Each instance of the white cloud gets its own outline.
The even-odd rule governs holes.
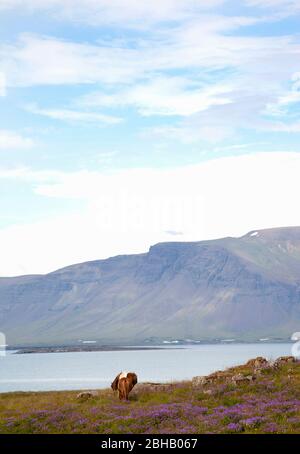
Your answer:
[[[265,114],[273,116],[284,116],[288,114],[289,108],[295,104],[300,102],[300,73],[298,72],[293,74],[291,78],[291,89],[283,91],[274,102],[270,103],[266,105]]]
[[[246,0],[246,4],[250,6],[257,6],[265,8],[271,7],[275,7],[284,8],[285,11],[289,11],[291,13],[300,10],[300,5],[298,0]]]
[[[5,130],[0,130],[0,150],[19,149],[26,149],[31,148],[34,144],[33,140],[31,138],[25,137],[20,134],[13,131]]]
[[[246,26],[276,20],[277,15],[235,16],[219,15],[202,9],[224,2],[159,0],[159,8],[154,8],[152,2],[132,0],[126,3],[126,8],[120,6],[124,0],[85,0],[71,2],[54,0],[36,1],[32,0],[22,1],[1,2],[3,8],[21,6],[31,11],[49,9],[58,17],[67,17],[72,20],[78,15],[84,20],[86,14],[97,20],[118,26],[122,23],[145,23],[149,20],[156,24],[149,32],[124,37],[91,43],[73,42],[52,37],[23,34],[15,44],[1,44],[0,55],[7,80],[7,86],[22,86],[76,84],[96,85],[94,92],[89,98],[90,105],[100,105],[107,109],[134,106],[141,115],[176,115],[186,117],[193,117],[190,123],[172,125],[171,132],[185,143],[201,141],[219,142],[235,134],[239,128],[268,128],[268,123],[260,117],[267,107],[274,105],[281,96],[286,96],[284,103],[299,96],[294,93],[283,95],[285,84],[299,68],[300,47],[297,36],[261,36],[239,35],[239,30]],[[38,109],[40,114],[57,119],[116,122],[120,119],[101,112],[87,112],[77,109]],[[165,128],[156,128],[155,134],[162,135],[171,131]],[[101,88],[101,94],[94,94],[98,84]],[[177,21],[170,26],[172,19]],[[163,21],[170,18],[167,24]]]
[[[49,271],[68,264],[111,256],[116,254],[142,252],[148,249],[149,245],[161,241],[172,241],[174,237],[171,232],[183,232],[179,239],[184,241],[216,238],[229,235],[241,235],[248,231],[255,229],[288,225],[300,225],[300,213],[295,208],[300,190],[300,153],[258,153],[257,154],[213,160],[196,165],[165,170],[149,169],[121,170],[112,173],[90,172],[86,171],[73,173],[38,172],[27,170],[6,177],[22,179],[31,184],[37,193],[46,197],[71,198],[85,201],[85,208],[77,213],[26,225],[13,226],[0,230],[0,271],[1,275]]]
[[[140,53],[134,49],[129,49],[108,45],[97,45],[76,43],[52,38],[23,34],[16,45],[0,45],[0,54],[2,61],[2,65],[7,75],[7,86],[24,86],[70,84],[92,84],[98,82],[110,84],[127,82],[135,79],[135,72],[140,75],[138,58]]]
[[[199,89],[195,83],[187,80],[182,77],[156,77],[145,83],[136,85],[130,88],[117,92],[112,95],[106,95],[102,93],[93,93],[83,98],[81,101],[84,105],[93,106],[117,107],[122,106],[135,106],[141,115],[147,116],[154,115],[170,116],[174,115],[183,116],[189,116],[201,111],[208,109],[211,105],[218,105],[227,104],[231,102],[229,95],[232,89],[230,86],[220,85],[211,86]]]
[[[300,53],[300,47],[295,36],[262,37],[230,35],[231,30],[261,19],[237,17],[224,17],[203,15],[192,21],[170,29],[156,30],[146,39],[136,39],[134,47],[127,42],[113,41],[109,43],[85,44],[70,42],[48,37],[25,35],[14,45],[1,45],[0,50],[8,86],[21,86],[67,84],[101,84],[101,94],[94,92],[84,101],[107,109],[134,106],[141,115],[177,115],[193,118],[181,124],[172,125],[171,133],[185,143],[189,143],[204,140],[216,143],[234,135],[239,128],[266,129],[268,124],[261,116],[267,105],[273,105],[283,93],[283,86],[299,69],[297,57]],[[38,109],[40,114],[59,119],[116,122],[120,119],[103,113],[83,111],[78,105],[73,109]],[[162,136],[165,128],[166,134],[170,132],[164,127],[154,132]],[[169,71],[180,71],[180,76],[170,76]]]
[[[6,94],[6,81],[5,74],[1,72],[0,73],[0,96],[5,96]]]
[[[279,97],[278,102],[279,105],[284,106],[291,104],[296,103],[300,101],[300,91],[293,90]]]
[[[24,167],[10,168],[0,168],[0,179],[5,179],[18,180],[23,181],[29,183],[42,183],[46,181],[49,182],[56,182],[59,180],[64,178],[65,174],[63,172],[52,170],[47,171],[47,170],[37,172],[28,167]]]
[[[140,135],[144,138],[151,137],[162,139],[166,139],[170,141],[178,141],[187,145],[204,141],[210,143],[215,144],[224,141],[224,140],[232,137],[235,133],[235,128],[228,125],[215,123],[216,124],[208,124],[204,120],[203,125],[200,120],[196,126],[194,120],[190,123],[183,123],[179,125],[171,126],[159,126],[142,130]],[[209,113],[208,118],[212,117]]]
[[[200,11],[209,9],[222,4],[224,0],[190,0],[150,0],[126,0],[126,5],[123,0],[74,0],[70,1],[66,0],[0,0],[0,12],[2,10],[22,8],[23,12],[45,11],[54,18],[83,23],[87,23],[90,25],[113,24],[124,27],[133,27],[141,28],[149,25],[166,21],[176,21],[188,18],[196,14]]]
[[[249,149],[249,150],[254,147],[262,146],[267,144],[267,142],[249,142],[251,143],[246,143],[234,144],[223,146],[218,146],[214,148],[213,147],[213,152],[217,153],[220,152],[238,150],[242,150]]]
[[[67,109],[46,109],[40,108],[34,105],[29,105],[25,108],[32,113],[48,117],[53,119],[65,121],[80,122],[96,122],[110,124],[116,124],[121,122],[122,118],[114,116],[99,113],[95,112],[91,112],[79,111]]]
[[[268,19],[260,17],[230,17],[203,14],[174,27],[157,28],[146,38],[136,38],[134,42],[115,40],[91,44],[71,42],[43,36],[23,35],[15,45],[1,45],[2,66],[7,76],[7,86],[55,85],[60,84],[101,84],[101,94],[93,94],[85,101],[108,108],[119,108],[126,105],[134,106],[142,115],[167,115],[196,116],[191,124],[173,125],[174,132],[181,138],[190,137],[187,141],[196,141],[202,138],[215,142],[231,136],[240,127],[246,125],[264,127],[264,121],[260,121],[260,116],[268,104],[274,103],[282,93],[284,85],[299,68],[297,57],[300,53],[300,46],[296,37],[286,36],[265,37],[261,36],[239,36],[236,30],[240,27]],[[57,118],[79,117],[91,120],[97,115],[103,115],[103,121],[110,119],[105,113],[91,113],[80,110],[54,108],[56,109],[40,109],[40,113]],[[170,71],[180,71],[180,76],[170,76]],[[235,36],[229,35],[235,29]]]
[[[194,76],[196,81],[203,79],[209,84],[210,76],[206,71],[230,68],[252,77],[250,83],[257,75],[261,78],[269,76],[271,88],[273,80],[279,81],[298,69],[296,56],[299,49],[291,37],[268,37],[230,36],[229,31],[258,20],[254,18],[205,16],[171,29],[156,30],[146,39],[136,38],[133,47],[131,41],[112,40],[95,44],[77,43],[49,37],[24,34],[15,45],[1,45],[0,52],[3,68],[7,74],[7,86],[16,86],[71,84],[88,84],[103,83],[108,85],[133,83],[142,79],[147,79],[165,71],[176,70],[202,70]],[[203,41],[206,45],[200,45]],[[265,63],[269,63],[267,69]]]
[[[299,124],[295,119],[292,109],[293,105],[300,101],[298,86],[298,80],[294,74],[293,79],[293,89],[288,91],[282,87],[284,80],[272,81],[272,74],[267,85],[260,86],[257,79],[257,86],[254,85],[256,76],[245,76],[231,80],[232,89],[230,93],[230,103],[211,105],[206,111],[198,112],[192,116],[169,126],[157,126],[145,128],[142,134],[143,136],[171,140],[178,140],[186,145],[199,142],[220,143],[225,140],[237,137],[240,131],[276,132],[299,132]],[[278,75],[279,80],[283,75]]]
[[[185,144],[190,144],[204,141],[213,144],[222,143],[225,139],[230,139],[236,135],[241,128],[246,129],[264,129],[270,126],[268,122],[263,122],[260,117],[259,114],[263,109],[268,98],[266,94],[259,96],[252,95],[242,92],[236,91],[231,93],[232,103],[212,106],[206,111],[200,112],[171,126],[157,126],[143,130],[143,135],[153,137],[163,138],[169,140],[178,140]]]
[[[272,123],[270,124],[269,129],[271,131],[278,132],[295,133],[299,133],[300,131],[300,121],[295,121],[297,122],[292,122],[286,123],[282,122]]]

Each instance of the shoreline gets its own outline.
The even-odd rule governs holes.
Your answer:
[[[122,351],[133,351],[162,350],[171,349],[173,350],[187,348],[192,346],[209,345],[245,345],[256,344],[260,345],[269,344],[293,344],[294,342],[289,339],[285,340],[270,340],[264,341],[257,340],[249,341],[244,341],[240,340],[232,341],[203,341],[187,343],[179,343],[171,342],[149,345],[79,345],[71,345],[63,346],[65,345],[51,346],[7,346],[5,351],[13,351],[13,354],[51,353],[83,352]]]
[[[18,348],[13,348],[10,350],[17,350],[12,354],[21,354],[44,353],[57,353],[80,352],[97,352],[108,351],[106,352],[113,351],[128,351],[151,350],[160,350],[165,348],[162,346],[157,346],[146,347],[140,346],[132,347],[128,346],[124,347],[120,346],[98,346],[94,348],[89,346],[90,347],[77,347],[38,347],[22,348],[16,349]]]
[[[80,377],[77,379],[70,379],[68,380],[76,382],[76,386],[61,387],[55,386],[46,387],[42,388],[33,386],[32,388],[21,387],[21,388],[6,389],[1,390],[1,383],[0,384],[0,395],[10,393],[22,393],[59,392],[73,392],[87,390],[104,390],[110,387],[110,383],[109,379],[102,380],[102,379],[97,380],[91,379],[87,387],[86,380]],[[159,385],[174,384],[174,383],[190,381],[195,374],[195,371],[194,373],[187,376],[175,377],[160,377],[153,381],[153,378],[144,377],[145,381],[140,382],[144,384]],[[214,368],[202,373],[203,375],[212,374],[228,369],[236,368],[238,363],[234,362],[220,367],[215,366]],[[51,378],[45,380],[41,379],[41,381],[54,382],[65,381],[65,379],[57,378]],[[270,364],[275,361],[270,356],[266,356],[267,360]],[[38,383],[38,379],[30,380],[32,379],[26,380],[25,378],[24,382],[32,381]],[[158,350],[180,350],[175,348],[173,349],[166,348]],[[300,363],[300,358],[294,357],[296,362]],[[249,361],[249,359],[245,359],[244,361]],[[141,348],[138,350],[146,350]],[[283,354],[287,356],[287,353]],[[200,370],[196,374],[199,374]]]

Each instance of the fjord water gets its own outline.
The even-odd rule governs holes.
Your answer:
[[[280,356],[291,354],[292,343],[269,343],[237,344],[230,343],[226,344],[174,346],[141,350],[84,352],[44,353],[15,354],[10,352],[0,358],[0,392],[87,389],[104,388],[108,387],[115,376],[121,371],[135,371],[138,375],[140,381],[164,382],[190,379],[196,375],[205,375],[217,370],[243,363],[252,357],[263,356],[269,359],[275,359]]]

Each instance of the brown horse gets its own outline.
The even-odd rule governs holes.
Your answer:
[[[128,372],[120,372],[114,380],[111,385],[111,387],[114,391],[118,391],[119,399],[122,400],[128,400],[128,397],[130,392],[138,381],[137,376],[135,373],[131,372],[127,373]]]

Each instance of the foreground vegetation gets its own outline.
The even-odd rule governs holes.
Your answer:
[[[300,433],[300,362],[283,364],[277,368],[264,368],[256,375],[251,364],[229,369],[216,376],[213,381],[200,385],[190,382],[183,382],[165,385],[140,384],[132,391],[129,402],[120,402],[111,390],[103,390],[88,399],[77,398],[78,392],[19,392],[0,394],[0,433],[166,433]],[[231,377],[237,374],[241,377],[251,374],[254,380],[241,380],[236,384]]]

